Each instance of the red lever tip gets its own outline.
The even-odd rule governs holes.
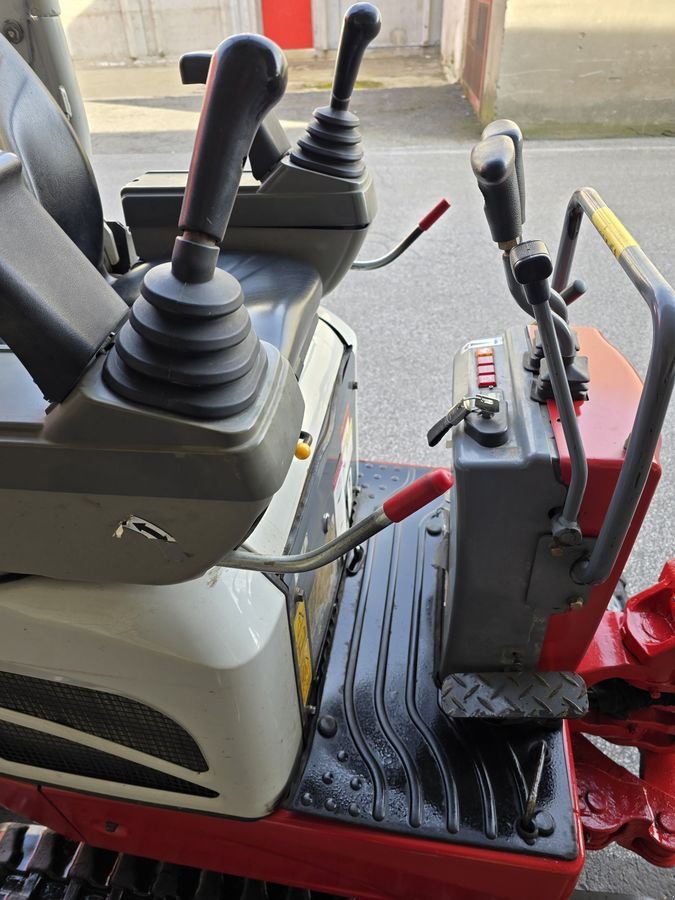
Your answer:
[[[440,201],[419,221],[418,226],[421,230],[426,231],[450,208],[450,203],[445,198]]]
[[[384,502],[383,509],[386,516],[393,522],[399,522],[439,497],[452,487],[454,479],[450,471],[446,469],[436,469],[422,476],[407,486],[398,491]]]

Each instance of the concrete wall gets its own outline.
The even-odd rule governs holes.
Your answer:
[[[515,118],[530,134],[561,135],[655,133],[675,131],[675,0],[498,0],[494,0],[490,47],[481,114],[483,122],[495,116]],[[457,17],[458,0],[445,0],[447,27],[450,32]]]
[[[179,56],[182,52],[198,49],[210,49],[220,37],[238,31],[259,31],[259,13],[257,0],[192,0],[188,3],[177,0],[61,0],[62,19],[74,59],[83,62],[123,63],[137,60]]]
[[[442,16],[440,45],[441,51],[441,59],[446,71],[447,76],[450,81],[457,81],[461,75],[463,62],[466,22],[466,18],[468,7],[468,0],[444,0]]]
[[[260,0],[103,0],[61,0],[62,18],[73,56],[79,62],[119,64],[127,62],[176,57],[187,50],[212,48],[223,36],[240,31],[261,31]],[[378,0],[383,22],[382,31],[374,47],[418,48],[440,43],[442,0]],[[337,46],[343,15],[353,0],[312,0],[314,44],[317,51],[334,50]]]
[[[382,20],[382,30],[372,47],[403,48],[418,48],[423,46],[436,45],[440,43],[443,0],[380,0],[373,0],[381,12]],[[313,12],[315,39],[315,48],[323,50],[336,50],[345,11],[355,0],[313,0]]]

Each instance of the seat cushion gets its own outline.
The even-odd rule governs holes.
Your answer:
[[[227,251],[220,254],[218,266],[233,275],[241,284],[247,309],[258,336],[279,349],[297,373],[302,367],[304,356],[316,326],[316,314],[322,295],[322,282],[316,270],[304,262],[273,254],[243,251]],[[130,305],[139,294],[143,277],[153,264],[141,263],[113,284],[114,289]]]

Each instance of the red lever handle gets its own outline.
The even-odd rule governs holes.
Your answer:
[[[422,231],[427,231],[450,207],[450,202],[445,198],[440,201],[419,221],[418,226]]]
[[[420,477],[410,484],[395,493],[383,503],[383,509],[386,516],[393,522],[399,522],[439,497],[452,487],[454,479],[450,471],[446,469],[436,469]]]

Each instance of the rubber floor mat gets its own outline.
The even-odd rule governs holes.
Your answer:
[[[447,501],[441,500],[372,538],[355,573],[344,576],[322,691],[304,764],[286,805],[304,814],[453,843],[565,859],[575,858],[578,851],[562,727],[447,719],[440,708],[438,686],[434,677],[435,618],[443,597],[443,567],[446,554]],[[361,481],[356,518],[367,515],[392,493],[427,469],[361,462]],[[537,821],[542,827],[533,841],[519,826],[543,751],[546,759],[536,801]]]

